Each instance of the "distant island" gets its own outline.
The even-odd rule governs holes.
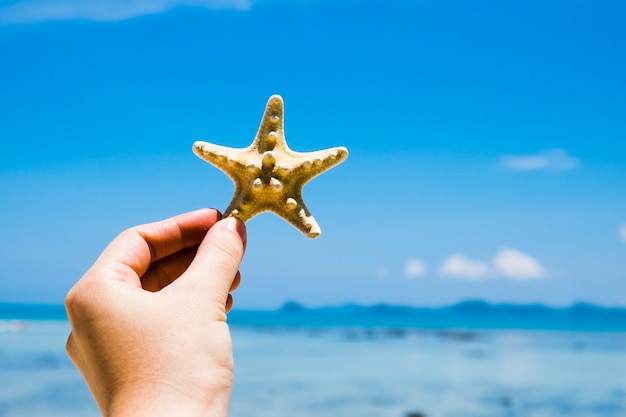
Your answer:
[[[368,305],[348,304],[342,306],[309,308],[295,301],[286,302],[281,308],[274,310],[233,310],[228,317],[229,323],[234,326],[321,327],[374,327],[436,329],[517,329],[614,332],[626,331],[626,308],[614,307],[604,307],[586,303],[578,303],[562,308],[549,307],[541,304],[498,304],[477,300],[470,300],[443,307],[416,307],[385,304]],[[63,305],[20,304],[0,303],[0,320],[67,320]]]
[[[229,322],[236,324],[245,324],[249,322],[253,324],[304,326],[350,326],[437,329],[451,328],[484,329],[516,329],[594,331],[626,331],[626,308],[604,307],[582,302],[560,308],[550,307],[540,304],[497,304],[479,300],[470,300],[443,307],[417,307],[380,304],[366,306],[355,304],[349,304],[333,307],[308,308],[294,301],[285,303],[281,308],[272,312],[234,311],[229,315]]]

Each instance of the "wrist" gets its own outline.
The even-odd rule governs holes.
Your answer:
[[[184,417],[227,417],[230,393],[229,389],[222,392],[207,392],[200,396],[173,386],[165,387],[160,384],[144,384],[136,388],[123,388],[109,401],[107,406],[101,408],[104,417],[138,417],[142,416],[159,417],[179,416]]]

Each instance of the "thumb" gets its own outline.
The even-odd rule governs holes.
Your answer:
[[[205,300],[211,300],[224,304],[243,257],[247,237],[244,223],[240,220],[233,217],[228,217],[218,222],[209,229],[198,249],[195,257],[186,271],[175,283],[184,291],[188,297],[198,296]]]

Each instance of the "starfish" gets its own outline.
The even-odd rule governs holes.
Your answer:
[[[235,216],[244,222],[262,212],[270,211],[280,216],[309,237],[316,238],[321,234],[321,229],[305,205],[302,196],[302,187],[311,179],[344,161],[348,155],[346,147],[338,147],[307,153],[293,152],[287,145],[284,133],[284,109],[282,97],[273,94],[269,99],[255,139],[247,148],[231,148],[200,141],[194,143],[193,150],[199,157],[218,168],[230,177],[235,186],[234,195],[223,217]]]

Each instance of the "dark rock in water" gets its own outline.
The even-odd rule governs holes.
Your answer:
[[[418,411],[411,411],[413,412],[409,412],[404,416],[407,417],[426,417],[426,414]]]
[[[506,408],[511,407],[513,403],[512,398],[506,395],[504,395],[499,398],[499,401],[498,401],[501,406]]]
[[[478,338],[477,332],[464,330],[441,330],[436,334],[441,338],[446,340],[461,341],[470,341],[474,340]]]
[[[390,338],[404,338],[408,335],[408,331],[407,329],[399,328],[391,328],[386,330],[385,335],[386,336]]]

